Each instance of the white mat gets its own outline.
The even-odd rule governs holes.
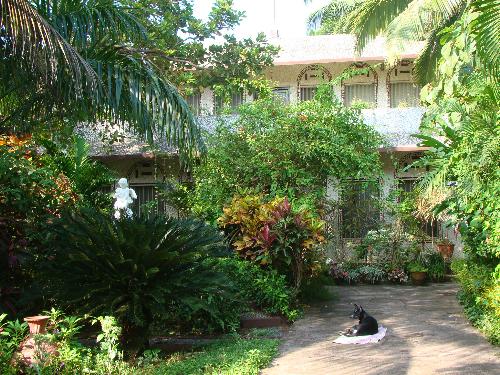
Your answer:
[[[360,336],[344,336],[342,335],[335,340],[334,343],[341,344],[365,344],[374,343],[378,342],[385,337],[387,329],[383,326],[379,326],[378,332],[374,335]]]

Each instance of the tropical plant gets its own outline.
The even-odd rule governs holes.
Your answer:
[[[392,282],[397,283],[406,283],[408,280],[408,276],[404,269],[396,269],[389,271],[387,274],[387,279]]]
[[[224,310],[237,311],[231,292],[231,284],[209,259],[228,253],[221,237],[214,228],[193,220],[178,220],[157,216],[117,220],[94,210],[85,208],[75,214],[65,214],[53,224],[48,245],[53,250],[44,267],[44,275],[49,284],[48,293],[69,309],[90,314],[111,314],[117,317],[123,326],[128,345],[141,348],[153,320],[167,320],[172,313],[183,312],[182,318],[189,321],[199,320],[225,329]]]
[[[266,203],[258,196],[251,196],[239,197],[235,196],[230,205],[224,208],[224,215],[218,219],[219,226],[224,229],[237,254],[243,259],[247,259],[263,266],[268,265],[287,275],[291,283],[298,292],[303,278],[312,274],[320,268],[320,261],[322,254],[319,245],[325,241],[323,233],[324,222],[314,217],[304,209],[294,209],[287,198],[278,198]]]
[[[179,148],[181,155],[188,156],[202,148],[199,131],[187,104],[173,85],[164,78],[155,61],[162,58],[162,53],[156,53],[154,61],[148,51],[142,48],[147,38],[146,32],[130,9],[113,0],[2,0],[0,4],[2,41],[0,47],[3,61],[0,71],[1,108],[0,129],[4,132],[25,132],[38,129],[56,128],[67,123],[109,121],[133,128],[136,132],[150,141],[160,138]]]
[[[72,190],[78,195],[77,204],[102,209],[108,209],[112,206],[111,195],[103,192],[105,189],[110,187],[115,180],[114,175],[108,168],[98,161],[91,159],[90,154],[90,145],[82,138],[78,136],[74,136],[69,147],[60,144],[47,139],[37,139],[36,142],[45,149],[44,153],[40,154],[40,161],[45,165],[64,175],[69,179]]]
[[[214,222],[222,213],[222,209],[234,195],[263,194],[272,197],[285,197],[298,206],[305,205],[312,211],[324,210],[327,180],[333,188],[337,181],[355,178],[377,179],[381,169],[377,149],[383,141],[375,130],[363,123],[359,112],[344,107],[334,97],[330,86],[325,85],[318,88],[316,99],[292,105],[285,105],[271,98],[264,98],[239,107],[240,117],[235,121],[222,119],[216,130],[207,140],[208,151],[205,160],[194,168],[195,189],[192,203],[194,213]]]
[[[398,54],[402,51],[406,43],[421,40],[425,41],[425,47],[415,62],[415,74],[421,83],[431,82],[434,77],[441,50],[441,32],[452,25],[465,14],[470,12],[475,15],[475,20],[471,27],[471,38],[477,47],[477,51],[485,67],[494,75],[498,75],[500,63],[500,50],[499,46],[500,34],[499,23],[494,21],[500,16],[500,3],[495,0],[428,0],[424,1],[416,0],[332,0],[329,4],[310,16],[309,23],[309,28],[319,28],[320,33],[331,33],[348,32],[357,35],[357,50],[362,50],[370,40],[380,35],[385,35],[392,59],[397,59]]]
[[[288,321],[292,322],[299,317],[300,312],[296,307],[295,297],[292,289],[287,284],[286,276],[280,274],[275,270],[266,269],[257,264],[236,258],[223,258],[218,261],[219,266],[224,273],[235,283],[241,294],[241,300],[249,303],[253,307],[257,307],[270,314],[279,314],[285,317]]]
[[[426,265],[428,270],[428,274],[431,280],[439,282],[439,281],[443,281],[446,274],[446,263],[443,258],[441,254],[434,252],[427,257],[426,261]]]

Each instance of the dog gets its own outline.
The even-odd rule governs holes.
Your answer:
[[[364,310],[362,306],[358,306],[357,304],[354,304],[354,310],[350,318],[359,319],[359,324],[352,327],[341,333],[347,336],[361,336],[372,335],[378,333],[378,323],[376,319],[371,316]]]

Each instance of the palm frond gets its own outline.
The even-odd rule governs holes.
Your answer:
[[[357,11],[349,14],[343,23],[344,30],[354,34],[358,37],[357,44],[357,48],[360,52],[369,41],[384,32],[390,23],[401,13],[408,7],[412,0],[366,0]]]
[[[108,118],[124,125],[132,126],[136,133],[142,135],[150,142],[165,142],[170,146],[178,148],[182,157],[188,158],[196,153],[204,150],[199,128],[186,102],[178,92],[174,85],[162,77],[152,62],[148,59],[147,52],[120,45],[110,44],[106,41],[100,41],[91,48],[88,57],[98,74],[99,78],[104,84],[107,95],[107,102],[102,104],[102,110]]]
[[[63,78],[71,83],[69,92],[79,97],[85,89],[94,90],[97,85],[97,76],[93,70],[72,45],[61,36],[30,4],[27,0],[0,0],[0,26],[2,35],[0,49],[3,56],[4,64],[12,62],[20,68],[30,72],[37,72],[32,76],[39,80],[39,84],[47,86],[53,85]]]
[[[342,25],[342,20],[357,8],[364,0],[332,0],[329,4],[315,11],[308,17],[307,24],[308,30],[312,31],[320,29],[326,33],[336,33],[340,32],[340,25]]]
[[[473,0],[471,4],[471,9],[478,13],[478,17],[473,23],[472,27],[476,37],[476,47],[482,63],[492,74],[495,80],[499,81],[500,65],[500,0]]]
[[[456,14],[449,18],[442,20],[440,24],[427,35],[425,45],[423,49],[415,60],[414,63],[414,76],[419,84],[424,85],[434,80],[436,76],[437,67],[439,59],[441,56],[441,50],[442,46],[440,42],[440,32],[444,29],[450,26],[458,20],[460,16],[460,12],[457,12]]]
[[[145,29],[138,19],[134,16],[130,9],[122,6],[111,0],[51,0],[37,3],[37,11],[41,15],[67,40],[73,45],[80,49],[95,41],[104,37],[115,40],[138,40],[147,38]]]
[[[444,27],[449,26],[462,14],[466,7],[466,2],[459,0],[422,0],[420,1],[412,1],[407,8],[396,17],[387,27],[384,33],[386,37],[390,61],[396,61],[399,55],[404,49],[406,44],[410,41],[426,40],[426,44],[427,62],[436,62],[438,54],[428,54],[433,51],[440,51],[438,34]],[[427,68],[434,68],[436,65],[432,65]]]

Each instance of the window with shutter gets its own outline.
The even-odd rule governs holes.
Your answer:
[[[231,94],[229,103],[227,103],[226,107],[231,109],[231,113],[236,113],[239,106],[244,103],[244,98],[243,93],[239,92],[236,92]],[[217,114],[221,114],[224,108],[225,108],[223,98],[221,97],[216,96],[214,105],[215,107],[215,113]]]
[[[341,212],[342,234],[342,238],[362,238],[371,230],[375,229],[379,225],[380,219],[380,213],[377,201],[379,197],[379,184],[374,181],[371,182],[359,180],[352,180],[341,192],[342,201]]]
[[[344,104],[349,107],[354,102],[360,101],[371,104],[376,105],[376,94],[375,92],[376,88],[376,84],[364,84],[361,83],[357,84],[345,84],[344,93]]]
[[[300,101],[306,101],[314,99],[314,98],[317,88],[316,86],[313,86],[309,87],[300,87]]]
[[[201,114],[201,95],[200,93],[196,93],[191,95],[186,98],[186,101],[194,115],[197,116]]]
[[[390,84],[390,104],[391,108],[404,107],[416,107],[420,105],[420,87],[414,83],[408,82],[397,82]]]
[[[280,87],[273,89],[273,94],[275,98],[285,104],[289,104],[290,102],[290,95],[289,88],[285,87]]]

